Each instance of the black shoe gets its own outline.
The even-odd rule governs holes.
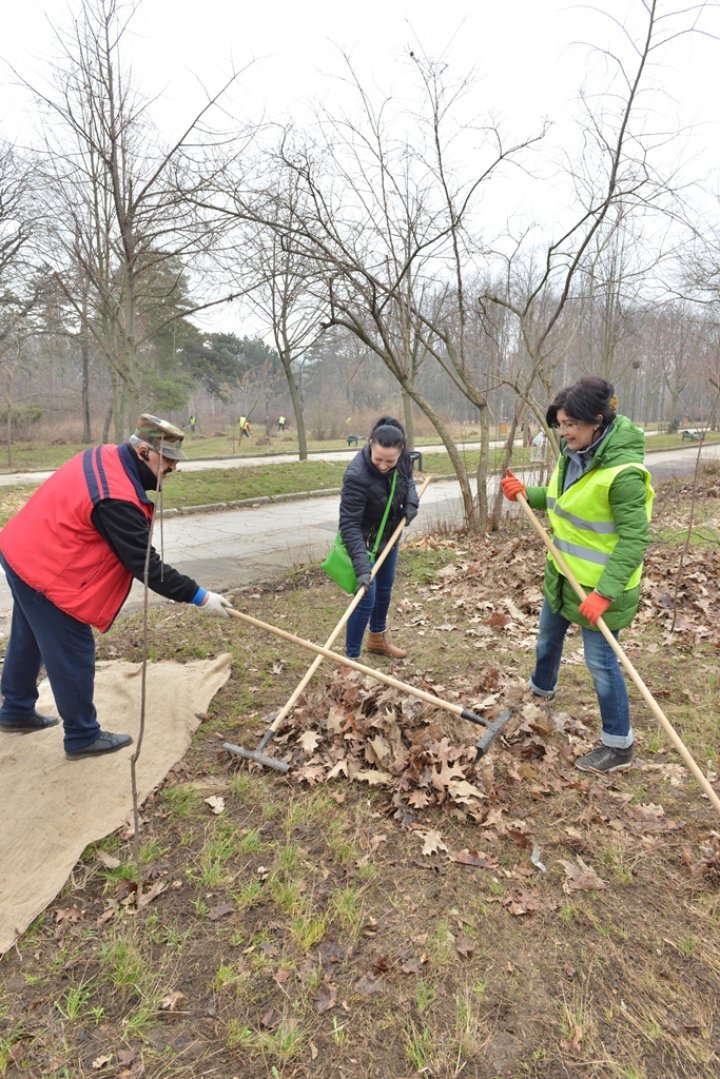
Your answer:
[[[75,759],[114,752],[131,744],[133,740],[131,736],[126,734],[117,734],[109,732],[101,732],[95,740],[87,746],[77,751],[66,751],[66,758]]]
[[[592,771],[602,773],[608,773],[629,768],[632,764],[634,754],[632,746],[622,749],[602,745],[597,747],[588,754],[575,760],[576,767],[582,771]]]
[[[0,731],[28,733],[51,728],[59,723],[58,718],[51,716],[43,716],[34,711],[28,715],[12,720],[6,720],[0,719]]]

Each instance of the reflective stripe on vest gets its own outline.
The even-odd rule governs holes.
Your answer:
[[[557,504],[556,498],[547,498],[547,504],[548,510],[551,506],[556,507],[555,512],[560,516],[566,519],[578,527],[587,529],[602,534],[612,534],[616,532],[616,527],[613,521],[609,522],[593,521],[569,513]]]
[[[569,569],[579,582],[589,587],[596,586],[618,542],[617,530],[613,520],[609,497],[610,488],[617,475],[628,468],[634,468],[643,473],[646,487],[646,514],[649,521],[654,494],[650,482],[650,473],[644,465],[628,463],[609,468],[598,468],[589,470],[565,492],[559,495],[559,466],[555,468],[548,487],[546,506],[553,533],[553,542],[566,561]],[[639,585],[642,573],[642,562],[635,570],[624,587],[626,591]],[[548,556],[562,575],[563,570],[550,554]]]

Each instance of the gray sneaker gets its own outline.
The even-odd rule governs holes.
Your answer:
[[[590,771],[602,773],[607,773],[629,768],[632,764],[634,753],[632,746],[623,749],[600,745],[586,755],[579,758],[574,763],[580,771]]]

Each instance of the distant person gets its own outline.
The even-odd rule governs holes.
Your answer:
[[[559,392],[546,412],[547,424],[559,431],[561,452],[548,486],[527,486],[508,470],[500,483],[505,497],[513,501],[522,493],[531,508],[547,510],[556,548],[588,595],[582,602],[552,555],[547,556],[544,581],[544,603],[540,614],[535,665],[529,684],[534,695],[551,700],[555,695],[566,632],[573,623],[581,627],[585,661],[594,683],[602,723],[601,744],[574,762],[580,770],[607,773],[630,767],[633,759],[633,739],[627,689],[614,651],[596,625],[601,616],[615,637],[632,622],[638,608],[644,553],[649,541],[649,524],[654,493],[644,462],[644,432],[616,410],[617,402],[611,382],[589,375]]]
[[[250,422],[248,418],[244,416],[240,416],[239,421],[240,437],[251,438],[251,427]]]
[[[545,432],[541,429],[532,439],[530,445],[530,457],[531,461],[540,461],[544,458],[547,444],[547,440]]]
[[[191,433],[195,433],[196,429],[197,419],[193,413],[188,419],[188,423]]]
[[[405,650],[391,643],[387,635],[387,621],[397,564],[398,544],[393,546],[372,581],[368,553],[373,548],[391,490],[393,473],[396,477],[392,502],[378,550],[382,551],[401,519],[405,516],[408,524],[416,517],[419,503],[403,427],[397,419],[385,416],[377,421],[370,434],[369,440],[350,462],[344,476],[340,502],[339,525],[343,541],[352,560],[357,578],[357,588],[366,587],[367,591],[348,621],[346,629],[346,656],[356,658],[360,656],[364,634],[369,622],[367,648],[369,652],[401,659],[408,654]]]
[[[286,425],[286,417],[281,415],[278,419],[278,427],[280,432],[284,432]]]
[[[14,601],[10,632],[1,678],[0,731],[29,733],[57,725],[58,719],[36,713],[38,674],[44,666],[64,728],[64,750],[70,760],[109,753],[132,744],[132,736],[101,730],[94,704],[95,642],[91,626],[105,633],[113,623],[129,593],[134,578],[144,581],[150,527],[155,507],[145,492],[156,490],[182,459],[183,430],[150,414],[142,414],[134,433],[123,445],[104,445],[86,450],[70,459],[45,481],[0,532],[0,560]],[[227,618],[230,601],[164,563],[151,546],[147,583],[154,592],[178,602],[193,603],[204,614]]]

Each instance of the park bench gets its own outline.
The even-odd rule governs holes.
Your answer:
[[[681,432],[681,439],[684,440],[693,441],[702,440],[704,437],[704,432],[694,429],[683,429]]]
[[[346,439],[348,447],[354,445],[356,446],[365,441],[364,436],[351,434],[347,435]]]

